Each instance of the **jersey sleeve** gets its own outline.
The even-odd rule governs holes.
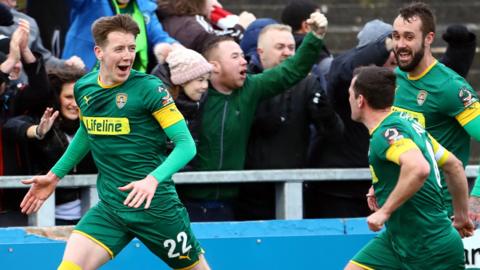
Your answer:
[[[464,126],[474,119],[480,115],[480,105],[478,97],[476,93],[470,85],[462,78],[458,77],[459,78],[452,78],[449,82],[448,87],[445,88],[444,95],[440,101],[443,106],[441,106],[444,111],[451,117],[455,117],[458,122],[463,126]]]
[[[434,154],[435,159],[437,163],[440,167],[444,165],[450,154],[450,152],[439,143],[429,134],[428,135],[428,136],[431,142]]]
[[[173,98],[168,91],[165,86],[160,80],[154,79],[150,79],[147,85],[147,89],[145,89],[144,102],[146,109],[152,113],[152,114],[162,127],[164,129],[165,129],[180,121],[184,119],[182,114],[178,110],[174,102]]]
[[[414,142],[410,135],[402,130],[401,128],[395,127],[385,127],[377,133],[371,143],[372,144],[371,149],[377,155],[383,159],[388,160],[397,164],[400,164],[400,156],[404,153],[412,149],[418,149],[418,146]]]

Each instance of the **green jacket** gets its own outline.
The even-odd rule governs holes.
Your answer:
[[[248,75],[243,86],[235,90],[229,95],[223,94],[212,88],[208,89],[208,97],[203,112],[198,149],[198,170],[206,171],[219,170],[242,170],[244,166],[247,144],[251,126],[258,103],[265,98],[272,97],[288,89],[306,77],[317,59],[323,45],[323,41],[310,34],[305,37],[301,46],[294,56],[290,57],[281,64],[260,74]]]
[[[307,76],[319,55],[323,46],[323,41],[310,33],[305,38],[295,55],[289,58],[279,65],[262,73],[253,75],[248,74],[242,88],[236,89],[229,95],[225,95],[210,87],[208,91],[208,98],[204,106],[201,125],[196,170],[205,171],[228,170],[242,170],[244,166],[248,139],[257,106],[260,101],[266,98],[272,97],[290,88]],[[192,192],[188,192],[189,197],[207,199],[230,198],[236,196],[236,188],[224,190],[224,192],[214,191],[211,186],[208,191],[196,186]]]

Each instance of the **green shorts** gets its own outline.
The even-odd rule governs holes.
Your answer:
[[[104,248],[109,253],[112,258],[118,254],[134,237],[138,238],[147,247],[173,269],[189,269],[198,263],[202,250],[191,229],[188,214],[185,208],[180,204],[175,205],[166,213],[150,209],[137,211],[121,211],[113,209],[104,203],[100,202],[88,211],[75,228],[75,232],[83,235],[91,239]]]
[[[376,269],[401,270],[416,270],[420,269],[439,270],[450,270],[465,269],[464,253],[463,244],[457,232],[453,231],[451,236],[441,245],[439,245],[427,254],[418,254],[418,257],[412,258],[404,258],[399,256],[394,250],[389,235],[384,231],[373,239],[356,254],[350,262],[368,270]]]

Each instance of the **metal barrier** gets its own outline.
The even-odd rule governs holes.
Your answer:
[[[295,169],[291,170],[223,171],[188,172],[173,174],[173,179],[176,184],[239,183],[276,182],[276,219],[303,219],[303,182],[316,181],[371,180],[370,169],[357,168],[355,169]],[[90,207],[98,202],[98,196],[96,186],[96,175],[69,175],[60,181],[59,187],[78,187],[82,188],[82,213],[86,212]],[[52,194],[39,211],[29,217],[29,225],[34,226],[55,226],[55,194]],[[27,188],[19,180],[30,178],[28,176],[5,176],[0,178],[0,188]],[[469,165],[466,169],[467,178],[473,178],[477,176],[479,166]]]

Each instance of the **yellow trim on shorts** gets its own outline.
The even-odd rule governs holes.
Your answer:
[[[82,270],[82,268],[78,265],[75,263],[71,261],[62,261],[57,270]]]
[[[457,115],[455,117],[457,121],[462,125],[460,126],[464,126],[474,119],[480,115],[480,103],[477,101],[472,104],[463,111]]]
[[[73,233],[77,233],[86,237],[90,239],[100,246],[105,249],[112,259],[114,258],[114,253],[104,244],[90,235],[84,232],[77,230],[73,230],[72,234]]]
[[[373,268],[371,268],[367,266],[360,263],[356,262],[352,260],[350,260],[350,262],[356,265],[365,269],[366,270],[376,270]]]
[[[191,265],[183,268],[178,268],[174,270],[189,270],[196,266],[200,261],[200,259],[198,260]]]
[[[175,104],[174,103],[170,103],[170,104],[160,109],[152,114],[159,123],[163,129],[165,129],[180,121],[184,119],[183,115],[179,112]]]
[[[177,270],[188,270],[196,266],[200,261],[200,259],[199,259],[191,265],[183,268],[174,269]],[[201,255],[205,254],[205,250],[203,248],[199,248],[201,249],[199,253],[199,255]]]
[[[397,141],[390,145],[386,152],[386,156],[387,160],[389,160],[397,164],[400,164],[399,157],[400,159],[400,155],[410,150],[414,149],[418,149],[418,147],[411,139],[407,138],[404,138]]]

